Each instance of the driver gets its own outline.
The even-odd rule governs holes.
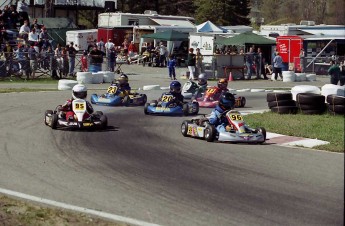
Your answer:
[[[163,93],[163,95],[166,94],[171,94],[174,98],[175,103],[179,105],[182,105],[183,103],[184,98],[182,94],[181,93],[181,83],[177,81],[172,81],[170,84],[170,92],[166,93]]]
[[[196,94],[196,97],[202,96],[200,95],[205,92],[207,88],[207,84],[208,85],[206,77],[204,73],[200,74],[198,77],[198,81],[197,86],[198,84],[198,90]]]
[[[211,113],[209,120],[210,124],[214,125],[216,128],[218,132],[223,132],[232,130],[231,129],[231,127],[228,122],[223,113],[229,110],[233,109],[235,102],[235,98],[232,93],[227,92],[222,94],[219,101],[217,106],[216,107]]]
[[[74,113],[72,108],[72,104],[73,100],[80,99],[84,99],[86,102],[86,106],[87,114],[84,116],[89,117],[89,115],[93,113],[94,110],[93,109],[92,105],[86,100],[85,100],[87,96],[87,88],[85,85],[81,84],[78,84],[74,86],[72,90],[72,98],[67,100],[63,105],[58,108],[58,109],[60,112],[60,117],[63,118],[65,117],[67,121],[73,121],[74,119]]]
[[[220,78],[217,84],[218,88],[223,92],[227,92],[229,91],[227,87],[228,85],[228,81],[226,79],[222,78],[221,80]]]
[[[115,84],[118,88],[119,91],[123,92],[124,96],[128,96],[130,94],[131,88],[129,85],[128,80],[128,76],[125,74],[121,74],[121,75],[117,81],[111,85]]]

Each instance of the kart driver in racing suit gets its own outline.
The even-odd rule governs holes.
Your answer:
[[[58,108],[58,109],[60,112],[60,116],[61,118],[65,118],[68,121],[73,121],[74,119],[74,113],[72,108],[72,104],[73,100],[79,99],[83,99],[86,101],[86,106],[87,114],[85,114],[85,118],[88,118],[94,111],[92,106],[91,103],[84,99],[88,96],[87,95],[87,88],[86,86],[81,84],[78,84],[74,86],[72,90],[72,98],[67,100],[63,105]]]
[[[208,83],[207,84],[207,80],[205,74],[204,75],[203,73],[198,76],[198,81],[197,86],[198,84],[198,89],[195,95],[196,98],[200,97],[202,94],[203,93],[206,91]]]
[[[162,96],[165,94],[171,94],[174,98],[174,102],[178,105],[183,105],[183,102],[184,98],[182,94],[181,93],[181,83],[177,81],[172,81],[170,84],[170,92],[166,93],[163,93]],[[160,99],[159,100],[160,102]]]
[[[229,125],[228,121],[223,113],[234,108],[235,100],[234,95],[228,92],[222,94],[219,101],[217,106],[216,107],[211,113],[209,120],[210,124],[214,125],[216,128],[218,132],[225,132],[226,130],[228,133],[231,129],[231,125]]]
[[[114,83],[113,81],[112,85],[116,85],[117,86],[119,91],[123,92],[124,96],[128,96],[130,94],[131,88],[129,85],[128,80],[128,76],[125,74],[121,74],[121,75],[117,81]]]
[[[228,85],[228,81],[226,79],[222,78],[221,80],[220,78],[217,84],[218,88],[222,91],[220,92],[227,92],[229,91],[227,87]]]

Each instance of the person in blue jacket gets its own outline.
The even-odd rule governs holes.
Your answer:
[[[229,110],[233,109],[235,102],[235,98],[233,94],[228,92],[224,93],[222,93],[222,94],[219,101],[217,106],[216,107],[211,113],[209,120],[210,124],[214,125],[216,128],[218,132],[222,132],[229,131],[231,130],[231,126],[229,125],[228,121],[223,113]]]

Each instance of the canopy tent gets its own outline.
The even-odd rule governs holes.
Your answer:
[[[205,32],[222,33],[227,33],[227,29],[221,28],[217,26],[210,21],[207,21],[197,26],[197,32]]]
[[[262,45],[266,44],[271,45],[276,44],[276,41],[251,32],[245,32],[230,38],[223,39],[218,41],[217,39],[216,44],[227,45],[236,45],[255,44]]]
[[[189,33],[184,33],[171,29],[169,30],[150,34],[142,35],[141,38],[145,38],[156,39],[167,41],[184,41],[189,39]]]

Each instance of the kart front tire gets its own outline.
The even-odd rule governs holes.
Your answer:
[[[181,132],[184,137],[187,137],[188,128],[188,124],[191,122],[186,120],[181,124]]]
[[[204,137],[207,142],[213,142],[215,138],[216,130],[214,126],[209,124],[207,125],[206,125]]]
[[[258,127],[256,130],[257,133],[262,133],[264,137],[264,141],[260,143],[264,143],[266,140],[266,129],[263,127]]]
[[[45,125],[49,125],[48,124],[46,119],[48,115],[52,115],[53,113],[53,111],[52,110],[48,110],[45,112],[44,119]]]
[[[130,100],[129,96],[125,96],[123,99],[123,104],[124,106],[128,106],[130,102]]]
[[[148,107],[151,105],[149,103],[145,103],[144,108],[144,112],[147,116],[148,114]]]
[[[199,103],[198,102],[194,102],[195,108],[196,109],[194,113],[192,114],[197,115],[199,112]]]
[[[52,114],[51,123],[51,128],[55,130],[56,128],[57,130],[58,119],[58,115],[56,114]]]
[[[242,97],[241,100],[240,104],[241,102],[241,106],[239,107],[244,107],[246,103],[246,98],[244,97]]]
[[[145,105],[147,101],[147,95],[146,94],[142,94],[142,101],[143,99],[142,105]]]
[[[190,115],[189,114],[189,105],[186,103],[184,103],[183,106],[183,114],[186,116]]]
[[[101,123],[101,127],[102,129],[106,129],[108,125],[108,121],[106,116],[105,115],[101,115],[100,119]]]
[[[99,116],[103,115],[103,112],[101,111],[97,111],[96,110],[95,115],[99,115]]]

